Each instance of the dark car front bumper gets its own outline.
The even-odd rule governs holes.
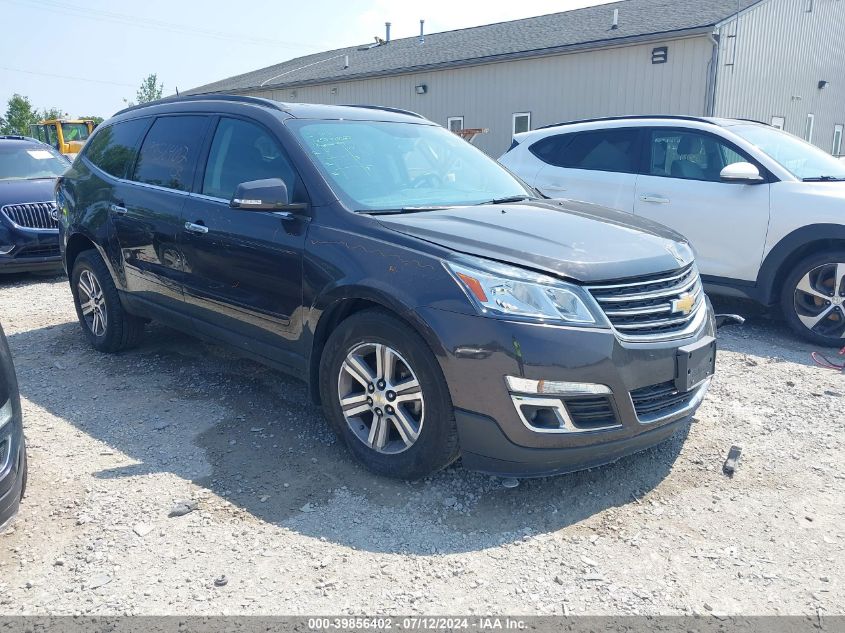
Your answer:
[[[0,274],[9,273],[60,270],[62,266],[62,261],[59,249],[59,237],[58,230],[33,230],[15,226],[0,212]],[[1,253],[10,245],[14,245],[12,250],[5,254]]]
[[[673,388],[679,370],[678,349],[716,335],[710,304],[702,324],[692,336],[673,341],[642,343],[622,343],[610,329],[580,328],[513,322],[428,308],[417,310],[441,345],[437,352],[453,400],[464,466],[471,469],[504,476],[541,476],[576,471],[609,463],[662,442],[690,421],[709,387],[708,379],[687,392]],[[528,398],[506,385],[507,376],[549,383],[595,385],[607,391],[597,396],[540,395]],[[526,419],[524,402],[561,410],[567,418],[587,421],[585,425],[569,425],[567,429],[537,429]],[[602,423],[596,413],[606,410],[608,418]]]

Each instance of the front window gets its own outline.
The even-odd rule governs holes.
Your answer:
[[[721,172],[726,166],[748,160],[732,148],[710,135],[698,133],[694,131],[673,129],[651,131],[650,154],[648,170],[649,175],[682,179],[715,182],[721,182]]]
[[[62,123],[62,134],[65,143],[73,141],[77,141],[81,142],[87,140],[89,136],[89,132],[87,124],[83,123]]]
[[[55,178],[62,175],[69,165],[68,161],[53,149],[45,146],[29,145],[10,145],[0,144],[0,180],[29,180]]]
[[[527,198],[533,196],[524,185],[481,151],[443,128],[432,125],[392,122],[354,121],[319,121],[297,120],[288,123],[338,196],[351,208],[360,211],[387,211],[478,204],[505,198]]]
[[[804,180],[836,180],[845,179],[845,164],[822,150],[790,134],[762,125],[744,124],[731,127],[731,131],[753,144],[797,178]]]

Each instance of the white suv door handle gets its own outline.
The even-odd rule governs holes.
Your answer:
[[[656,194],[645,194],[641,196],[641,201],[662,204],[666,204],[670,203],[670,199]]]
[[[559,185],[547,185],[544,187],[546,190],[553,191],[559,191],[563,192],[567,191],[567,188]]]
[[[190,222],[186,222],[184,226],[186,231],[199,234],[205,234],[209,231],[208,227],[203,225]]]

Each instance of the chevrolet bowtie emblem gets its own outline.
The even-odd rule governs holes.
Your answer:
[[[695,304],[695,297],[689,293],[685,293],[678,298],[672,301],[672,313],[681,313],[685,315],[689,314],[692,310]]]

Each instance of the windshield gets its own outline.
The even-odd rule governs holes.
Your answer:
[[[317,121],[297,120],[289,123],[337,195],[351,208],[360,211],[423,210],[428,207],[446,207],[484,203],[495,199],[532,197],[531,192],[513,176],[482,152],[451,132],[437,126],[394,122],[350,121]]]
[[[88,126],[84,123],[62,123],[62,131],[64,142],[77,141],[85,141],[89,136]]]
[[[63,174],[69,164],[59,153],[49,147],[32,145],[8,145],[0,144],[0,180],[36,179],[43,178],[54,178]]]
[[[822,150],[790,134],[767,126],[750,124],[733,126],[729,129],[753,144],[799,179],[845,179],[845,164]]]

